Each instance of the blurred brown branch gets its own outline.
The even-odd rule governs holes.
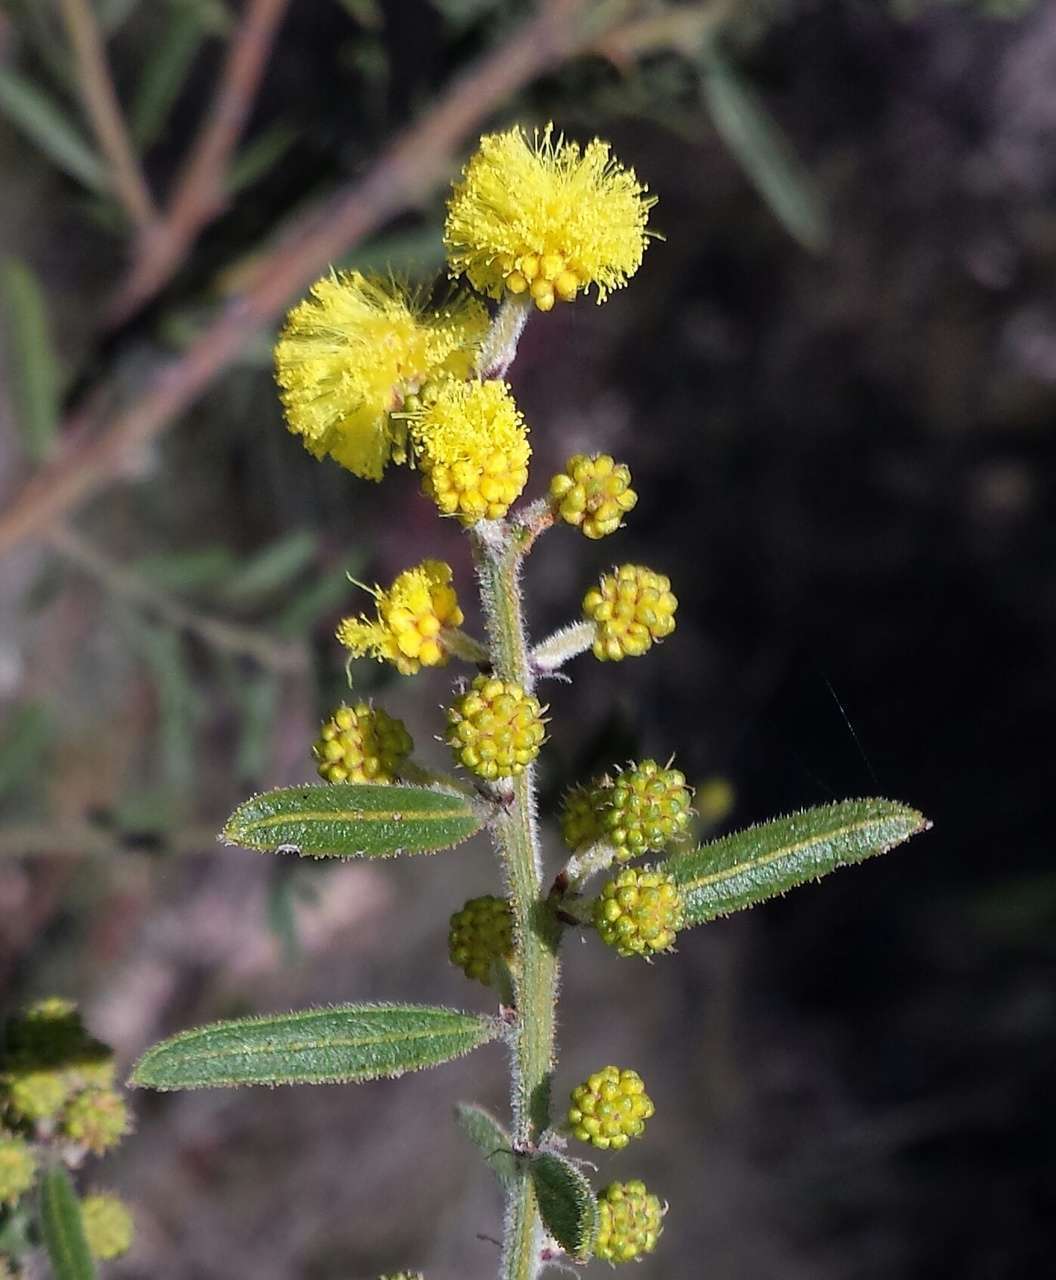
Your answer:
[[[94,133],[108,165],[113,193],[123,206],[131,221],[141,234],[147,234],[157,218],[156,210],[128,132],[107,61],[102,34],[89,0],[60,0],[61,12],[74,55],[80,93]]]
[[[162,860],[167,855],[194,855],[215,852],[217,845],[216,830],[203,828],[161,834],[145,842],[85,821],[61,820],[54,822],[12,824],[0,828],[0,859],[30,856],[64,858],[94,857],[118,860],[132,857],[155,856]]]
[[[96,395],[65,424],[61,452],[33,478],[0,517],[0,555],[30,537],[46,535],[50,527],[107,483],[130,453],[160,434],[177,415],[187,410],[262,328],[274,322],[286,306],[333,261],[445,179],[460,147],[495,109],[540,74],[579,52],[599,48],[607,36],[638,16],[635,3],[596,4],[586,0],[549,0],[500,47],[487,54],[452,83],[426,116],[398,135],[361,180],[339,191],[323,205],[302,215],[248,277],[241,295],[231,300],[186,352],[156,368],[137,400],[106,422],[105,395]]]
[[[201,228],[221,212],[226,202],[226,184],[231,158],[253,107],[274,40],[290,0],[249,0],[231,42],[213,97],[163,215],[140,238],[129,274],[118,288],[108,312],[113,323],[122,322],[161,289],[178,270]]]

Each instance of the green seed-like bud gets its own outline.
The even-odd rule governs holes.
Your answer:
[[[664,872],[648,868],[625,868],[605,884],[593,907],[593,921],[599,935],[606,944],[616,949],[621,956],[642,955],[647,957],[672,949],[677,932],[683,921],[682,901],[674,879]]]
[[[646,760],[618,774],[612,787],[603,791],[603,807],[600,819],[608,841],[616,848],[618,860],[624,861],[650,850],[662,850],[684,834],[691,818],[691,795],[684,776],[679,770],[662,768],[654,760]]]
[[[628,466],[616,463],[610,455],[577,455],[569,458],[564,471],[552,477],[549,488],[551,505],[557,517],[582,531],[587,538],[598,539],[616,531],[620,527],[623,515],[636,506],[637,496],[630,486],[631,478]]]
[[[612,1182],[598,1194],[599,1228],[594,1250],[596,1257],[614,1264],[635,1261],[654,1250],[661,1233],[665,1210],[656,1196],[648,1193],[643,1181],[636,1180],[625,1183]]]
[[[600,660],[618,661],[627,656],[641,656],[656,642],[674,632],[677,600],[670,590],[670,580],[640,565],[624,564],[602,577],[598,585],[587,592],[583,601],[583,612],[586,619],[597,624],[592,652]]]
[[[98,1260],[107,1261],[122,1256],[130,1249],[134,1236],[134,1222],[130,1211],[125,1202],[115,1195],[98,1193],[85,1197],[81,1205],[84,1230],[90,1253]]]
[[[574,1136],[601,1149],[621,1150],[632,1139],[644,1134],[645,1123],[654,1113],[653,1103],[646,1093],[643,1081],[636,1072],[610,1065],[595,1073],[572,1091],[568,1122]]]
[[[129,1129],[129,1119],[126,1104],[115,1090],[92,1087],[79,1092],[67,1105],[62,1115],[62,1131],[66,1137],[85,1146],[95,1154],[101,1154],[116,1146]]]
[[[9,1072],[6,1091],[9,1106],[15,1115],[33,1124],[53,1119],[61,1109],[74,1089],[64,1072],[53,1070],[15,1071]]]
[[[12,1135],[0,1135],[0,1205],[13,1205],[32,1187],[36,1173],[36,1158],[32,1149],[22,1138]]]
[[[487,895],[468,900],[462,908],[450,917],[449,954],[452,963],[463,969],[467,977],[487,985],[492,985],[494,962],[500,959],[510,960],[513,955],[513,919],[510,905],[507,899]]]
[[[563,799],[559,818],[562,836],[565,843],[573,852],[605,838],[605,831],[601,821],[601,813],[603,806],[603,796],[606,788],[599,783],[576,784],[568,790]]]
[[[449,710],[447,740],[461,765],[488,781],[519,775],[536,757],[545,738],[544,710],[536,698],[515,683],[480,674]]]
[[[390,716],[384,711],[361,701],[355,707],[341,706],[323,725],[318,739],[313,749],[320,776],[332,783],[392,783],[404,761],[413,749],[413,742],[402,721]]]

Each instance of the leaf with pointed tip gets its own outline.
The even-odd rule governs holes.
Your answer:
[[[517,1171],[516,1158],[512,1150],[511,1138],[500,1122],[485,1109],[476,1104],[459,1103],[455,1108],[457,1124],[481,1153],[486,1163],[504,1185],[515,1179]]]
[[[404,854],[430,853],[457,845],[474,835],[484,825],[484,813],[466,795],[433,788],[368,784],[325,784],[283,788],[258,795],[237,808],[221,834],[227,843],[265,852],[290,852],[309,857],[356,857],[383,858]]]
[[[461,1056],[497,1037],[501,1028],[495,1019],[441,1007],[416,1005],[348,1005],[234,1020],[183,1032],[150,1048],[137,1064],[128,1083],[163,1091],[204,1087],[363,1082],[436,1065]]]
[[[686,925],[697,925],[755,905],[830,872],[888,851],[931,825],[921,813],[898,802],[870,797],[821,806],[753,826],[667,860],[664,867],[672,874],[683,895]]]
[[[591,1255],[598,1229],[598,1210],[596,1197],[587,1179],[573,1162],[555,1153],[538,1153],[530,1159],[529,1168],[542,1220],[549,1234],[572,1258],[582,1261]]]
[[[61,376],[51,336],[48,312],[43,287],[35,274],[24,262],[9,258],[0,263],[0,300],[9,336],[5,361],[14,404],[16,425],[21,433],[23,446],[32,461],[41,462],[55,443],[61,400]]]
[[[39,1220],[42,1239],[56,1280],[95,1280],[96,1271],[85,1236],[81,1208],[68,1173],[59,1165],[46,1171],[41,1179]]]

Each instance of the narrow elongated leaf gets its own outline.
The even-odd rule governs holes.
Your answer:
[[[39,462],[46,456],[55,439],[60,407],[60,372],[51,339],[43,291],[34,273],[23,263],[13,258],[0,263],[0,297],[9,337],[4,361],[13,395],[15,415],[26,453],[32,461]]]
[[[476,1104],[459,1103],[455,1109],[457,1124],[481,1153],[485,1161],[503,1184],[507,1184],[516,1177],[517,1166],[510,1136],[498,1120],[485,1109]]]
[[[543,1223],[554,1240],[574,1259],[584,1260],[591,1254],[598,1229],[598,1210],[596,1198],[590,1184],[578,1167],[566,1158],[553,1153],[532,1156],[529,1167]]]
[[[703,93],[715,127],[749,178],[787,231],[806,248],[817,253],[827,247],[830,237],[828,212],[815,182],[782,130],[735,66],[725,60],[712,45],[704,57]]]
[[[425,787],[341,784],[289,787],[260,794],[238,807],[223,830],[223,838],[227,843],[265,852],[295,853],[307,857],[366,857],[383,858],[403,854],[430,853],[457,845],[475,834],[483,825],[484,816],[465,795]]]
[[[288,584],[295,579],[303,577],[318,552],[318,538],[313,532],[302,530],[283,536],[247,560],[226,586],[225,596],[229,602],[241,604],[271,593]]]
[[[294,126],[281,121],[262,132],[242,149],[234,158],[226,178],[226,187],[229,195],[233,195],[252,184],[270,172],[298,138],[298,131]]]
[[[55,1280],[95,1280],[96,1271],[85,1237],[80,1205],[69,1176],[63,1167],[54,1167],[45,1172],[40,1182],[40,1230]]]
[[[130,127],[134,141],[141,147],[147,147],[161,135],[174,105],[189,76],[195,58],[206,36],[201,14],[192,4],[171,6],[167,28],[153,45],[144,61],[130,111]]]
[[[457,1058],[498,1036],[501,1027],[495,1019],[441,1007],[414,1005],[349,1005],[287,1014],[232,1020],[184,1032],[152,1047],[138,1062],[128,1083],[161,1091],[226,1086],[362,1082],[429,1067]]]
[[[821,806],[751,827],[688,852],[671,857],[664,865],[678,883],[685,901],[686,924],[698,924],[745,909],[835,870],[886,852],[931,825],[918,811],[890,800],[869,798]]]
[[[0,112],[25,134],[62,169],[90,189],[101,192],[107,189],[107,177],[102,163],[81,134],[51,97],[37,85],[9,68],[0,67]]]

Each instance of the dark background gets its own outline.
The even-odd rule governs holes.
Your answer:
[[[544,538],[528,567],[528,612],[537,635],[569,618],[591,577],[618,558],[668,571],[680,600],[678,631],[644,660],[611,667],[579,659],[571,686],[555,685],[543,780],[551,795],[600,764],[673,752],[693,783],[727,781],[733,809],[712,815],[716,831],[842,796],[883,793],[921,808],[935,829],[890,856],[683,938],[677,957],[638,967],[588,942],[568,945],[561,1017],[560,1093],[608,1060],[640,1069],[659,1108],[645,1142],[602,1165],[602,1179],[640,1175],[672,1204],[664,1239],[642,1276],[740,1278],[1019,1277],[1052,1269],[1056,883],[1049,834],[1056,680],[1053,479],[1056,396],[1056,6],[776,1],[749,6],[721,32],[724,55],[804,167],[778,168],[784,198],[824,204],[832,232],[820,253],[796,242],[715,126],[691,57],[662,50],[623,68],[591,56],[536,84],[498,117],[604,135],[658,196],[655,241],[636,280],[601,309],[583,303],[531,320],[510,378],[533,429],[533,494],[572,451],[605,449],[630,464],[641,500],[621,534],[597,545],[560,530]],[[293,868],[212,844],[210,833],[249,791],[310,777],[309,742],[344,685],[333,622],[359,605],[344,573],[384,582],[423,553],[451,559],[464,597],[472,594],[467,549],[399,473],[375,488],[310,459],[282,427],[265,337],[167,435],[78,515],[77,528],[117,564],[201,614],[310,644],[310,667],[292,676],[219,650],[36,545],[0,562],[0,789],[0,1005],[51,992],[74,995],[126,1063],[159,1036],[212,1017],[346,999],[414,998],[489,1007],[445,962],[447,916],[469,895],[498,889],[485,843],[420,863]],[[493,1273],[500,1210],[494,1187],[446,1118],[463,1096],[502,1108],[506,1063],[493,1049],[418,1078],[357,1088],[135,1097],[139,1129],[99,1176],[135,1202],[140,1239],[113,1276],[337,1278],[421,1265],[432,1280]],[[127,245],[113,218],[0,119],[0,242],[40,280],[71,404],[105,376],[133,395],[146,370],[198,330],[230,265],[253,255],[294,207],[348,179],[475,53],[501,39],[521,7],[488,2],[302,3],[285,20],[249,136],[286,129],[284,152],[212,225],[160,299],[109,336],[99,316]],[[204,7],[202,45],[147,156],[148,175],[166,188],[222,53],[224,5]],[[432,760],[449,672],[402,681],[361,663],[354,678],[405,721]],[[352,258],[427,273],[439,266],[440,194]],[[133,7],[109,46],[120,90],[131,98],[170,16],[162,5]],[[23,5],[0,9],[0,65],[50,74]],[[9,403],[0,446],[9,500],[28,472]]]

